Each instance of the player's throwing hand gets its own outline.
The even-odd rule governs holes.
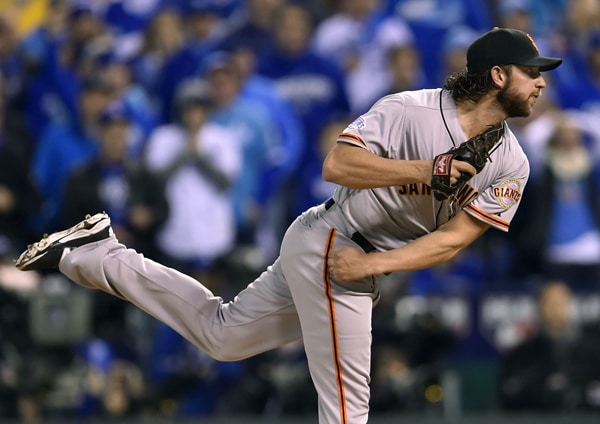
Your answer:
[[[336,280],[340,282],[345,282],[358,281],[373,274],[372,273],[368,264],[369,255],[354,247],[347,246],[340,249],[332,250],[328,256],[328,260],[327,264],[329,269],[330,275]]]

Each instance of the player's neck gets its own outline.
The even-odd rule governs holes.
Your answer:
[[[478,134],[486,130],[491,125],[495,125],[506,119],[505,113],[496,107],[492,99],[484,98],[477,103],[467,102],[469,101],[457,103],[457,111],[459,122],[466,136],[469,138]]]

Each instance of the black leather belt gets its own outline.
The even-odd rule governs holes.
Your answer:
[[[333,198],[329,198],[325,203],[325,209],[327,210],[331,208],[335,203],[334,199]]]
[[[351,236],[351,240],[353,241],[362,248],[362,250],[368,253],[375,251],[376,249],[362,234],[358,232],[354,232]],[[327,210],[331,208],[335,203],[334,199],[330,197],[325,203],[325,209]]]

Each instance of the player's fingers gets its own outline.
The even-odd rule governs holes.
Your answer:
[[[328,256],[327,266],[328,266],[330,272],[334,272],[336,268],[337,264],[337,255],[334,253],[336,252],[330,252]]]
[[[452,173],[452,177],[459,178],[462,173],[466,173],[472,176],[476,174],[477,172],[475,168],[470,164],[467,162],[456,160],[453,163]]]
[[[337,280],[341,279],[340,273],[345,268],[342,264],[343,259],[339,249],[335,249],[330,252],[328,256],[328,270],[333,278]]]

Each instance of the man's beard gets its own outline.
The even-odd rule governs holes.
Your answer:
[[[531,108],[529,105],[528,99],[522,100],[512,87],[512,80],[509,80],[508,84],[501,88],[497,95],[497,100],[500,105],[507,116],[508,117],[528,117],[531,113]]]

